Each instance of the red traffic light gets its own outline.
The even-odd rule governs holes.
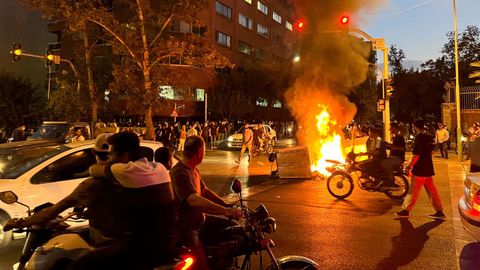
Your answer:
[[[346,25],[349,24],[350,20],[349,16],[343,15],[345,16],[341,16],[340,21],[340,22],[342,25]]]
[[[306,24],[304,19],[298,19],[295,24],[295,29],[300,32],[304,30]]]

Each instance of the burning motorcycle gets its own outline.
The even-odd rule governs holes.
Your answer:
[[[63,217],[59,217],[46,223],[41,226],[36,225],[31,227],[15,229],[14,232],[20,233],[27,232],[26,240],[18,263],[12,267],[16,270],[33,269],[37,270],[60,269],[68,269],[71,263],[88,251],[94,249],[89,242],[89,235],[88,226],[78,227],[74,229],[70,229],[68,224],[64,221],[71,221],[84,222],[83,209],[74,209],[74,212],[68,214]],[[170,262],[155,267],[156,270],[186,270],[191,269],[194,263],[194,259],[185,248],[179,255],[178,258],[172,258]],[[28,216],[52,205],[52,203],[46,203],[36,207],[32,210],[26,205],[19,202],[16,194],[11,191],[0,192],[0,200],[7,204],[17,203],[28,208],[27,212]]]
[[[351,152],[347,157],[345,163],[331,160],[326,160],[333,165],[326,169],[331,173],[327,180],[327,189],[331,195],[339,199],[344,199],[348,197],[352,194],[354,186],[354,181],[351,175],[354,175],[358,186],[363,190],[371,192],[381,192],[393,199],[402,199],[408,194],[409,184],[405,176],[406,175],[405,170],[403,165],[394,172],[394,176],[395,184],[399,187],[394,189],[384,187],[380,184],[385,180],[378,177],[371,176],[361,172],[359,166],[360,162],[355,161],[356,156]]]
[[[211,269],[250,269],[251,259],[253,254],[259,255],[262,262],[262,252],[265,250],[270,258],[271,262],[266,269],[273,270],[314,269],[318,269],[318,264],[311,259],[301,256],[287,256],[280,258],[276,258],[273,252],[274,242],[266,236],[276,231],[276,222],[274,218],[270,217],[266,207],[262,204],[254,210],[250,209],[243,204],[243,200],[241,194],[241,183],[237,178],[232,182],[231,189],[239,196],[240,202],[240,206],[244,215],[244,224],[228,227],[217,233],[216,239],[202,239],[209,263]],[[243,256],[242,266],[238,266],[239,257]],[[259,269],[264,269],[262,263],[261,264]]]

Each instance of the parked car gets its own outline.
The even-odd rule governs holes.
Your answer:
[[[89,123],[81,122],[71,123],[64,121],[44,121],[43,123],[32,136],[28,137],[27,140],[45,140],[54,141],[62,144],[64,143],[68,143],[72,141],[72,136],[75,130],[80,129],[85,140],[93,139]]]
[[[480,242],[480,173],[470,173],[469,175],[468,173],[464,182],[465,187],[464,190],[464,195],[459,201],[458,207],[461,218],[462,223],[465,229],[469,232]]]
[[[233,135],[227,137],[227,139],[221,142],[220,143],[219,148],[226,149],[241,149],[243,141],[243,139],[244,127],[242,127],[236,131]],[[277,138],[276,131],[268,125],[262,125],[263,131],[263,132],[270,140],[272,145],[274,146],[276,142]],[[252,129],[253,127],[255,125],[252,125]]]
[[[0,145],[0,191],[6,191],[10,190],[17,194],[20,202],[32,208],[46,202],[55,203],[68,195],[84,180],[88,177],[88,168],[97,161],[93,151],[95,140],[63,144],[46,141],[30,141]],[[2,228],[11,217],[23,217],[25,213],[25,208],[17,204],[9,205],[0,202],[0,248],[7,246],[13,237],[12,232],[3,232]],[[154,161],[156,151],[164,145],[154,141],[141,141],[142,156],[147,157],[149,161]]]

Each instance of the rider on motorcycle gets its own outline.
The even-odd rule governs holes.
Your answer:
[[[386,151],[386,142],[380,137],[381,129],[373,127],[370,127],[368,133],[369,137],[366,143],[367,152],[359,153],[355,154],[355,156],[367,156],[370,158],[367,160],[362,162],[359,166],[363,174],[374,177],[381,177],[386,175],[386,173],[381,166],[381,162],[385,160],[387,156]],[[374,184],[379,184],[378,182]]]
[[[125,196],[117,203],[122,203],[124,212],[128,218],[128,224],[131,235],[119,253],[124,259],[135,264],[133,268],[126,263],[120,267],[135,269],[151,268],[170,260],[176,255],[177,233],[176,229],[178,213],[171,184],[170,177],[166,168],[162,164],[150,162],[145,157],[141,157],[139,139],[137,135],[133,133],[122,132],[111,136],[108,141],[112,148],[112,154],[118,163],[112,164],[95,164],[90,169],[90,174],[96,177],[103,177],[105,181],[112,181],[122,186],[125,191]],[[118,269],[112,267],[108,267],[104,269]]]
[[[119,207],[118,202],[121,201],[124,195],[122,188],[109,181],[92,177],[85,180],[69,195],[57,203],[36,213],[28,218],[22,219],[13,219],[8,222],[4,228],[5,232],[14,228],[29,227],[33,225],[41,225],[53,219],[66,210],[73,207],[87,208],[86,215],[89,221],[90,244],[97,248],[90,251],[73,263],[73,269],[82,269],[82,265],[85,260],[91,262],[91,267],[86,265],[84,269],[94,269],[99,265],[110,266],[116,264],[116,258],[112,257],[119,247],[118,240],[127,238],[128,232],[128,228],[122,207]],[[105,133],[98,136],[95,145],[94,150],[98,164],[106,164],[107,162],[114,161],[109,154],[110,148],[107,141],[112,134],[110,133]]]
[[[205,154],[205,143],[201,137],[197,136],[191,136],[186,139],[184,148],[183,159],[174,166],[170,171],[171,177],[176,199],[180,206],[180,226],[182,237],[182,242],[191,249],[196,258],[196,269],[204,270],[208,268],[207,259],[201,242],[199,238],[200,229],[205,222],[210,223],[208,219],[214,219],[214,223],[228,223],[228,220],[221,220],[220,217],[206,216],[206,214],[223,216],[235,219],[240,219],[243,215],[240,209],[233,208],[214,192],[206,186],[197,168],[202,162]]]
[[[387,187],[397,188],[399,186],[395,182],[394,175],[394,171],[399,169],[405,160],[405,153],[406,145],[404,137],[400,134],[399,127],[398,123],[391,123],[390,128],[390,132],[392,139],[392,144],[387,143],[387,147],[390,151],[390,155],[388,158],[381,162],[382,167],[385,172],[387,172],[387,179],[382,186]]]

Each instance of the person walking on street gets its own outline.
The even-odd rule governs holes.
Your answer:
[[[184,151],[184,147],[185,141],[187,137],[187,135],[186,126],[184,125],[183,124],[180,133],[178,148],[177,150],[180,151]]]
[[[432,149],[433,151],[432,139],[426,132],[424,120],[418,119],[413,123],[414,131],[417,134],[415,138],[413,153],[413,156],[408,168],[411,175],[411,184],[408,195],[406,197],[403,203],[403,210],[395,213],[398,216],[402,218],[408,218],[410,212],[413,208],[419,196],[422,187],[424,186],[428,196],[429,196],[431,203],[436,212],[428,217],[439,219],[445,219],[445,217],[440,197],[436,187],[433,182],[434,168],[432,158]]]
[[[243,140],[242,147],[240,153],[240,154],[237,160],[234,161],[239,164],[240,164],[241,161],[243,157],[245,150],[248,149],[248,161],[250,162],[251,157],[252,157],[253,137],[253,132],[250,128],[248,124],[245,124],[244,129]]]
[[[218,135],[219,133],[218,137],[218,141],[220,141],[220,142],[226,139],[227,129],[228,123],[227,125],[226,121],[222,121],[220,125],[219,126]]]
[[[212,121],[210,129],[211,141],[211,149],[216,149],[218,146],[218,137],[219,127],[216,123],[215,121]]]
[[[450,138],[449,132],[442,123],[439,123],[438,126],[439,127],[436,132],[435,141],[440,151],[441,155],[442,158],[447,159],[448,159],[448,142]]]
[[[204,140],[206,145],[208,145],[210,136],[211,136],[210,132],[210,128],[208,123],[206,122],[201,130],[200,135],[203,139]]]

